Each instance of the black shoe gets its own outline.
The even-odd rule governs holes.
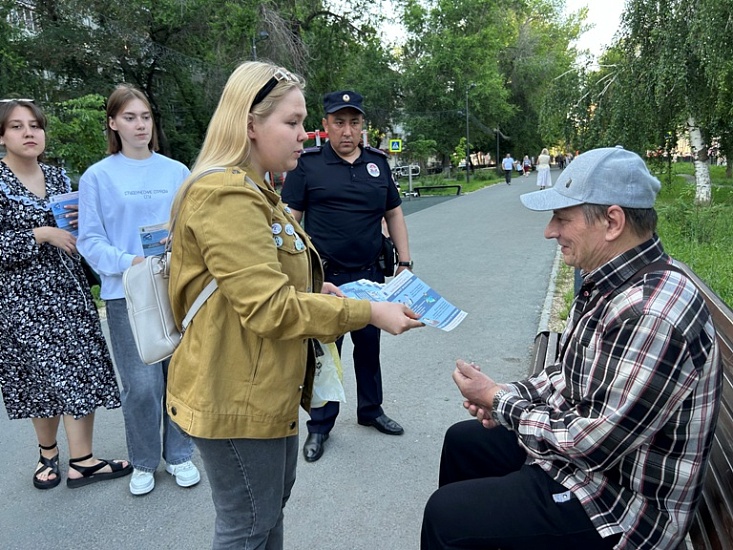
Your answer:
[[[309,433],[304,444],[303,451],[304,457],[307,462],[314,462],[320,459],[324,451],[324,442],[329,439],[329,434]]]
[[[384,414],[374,419],[366,420],[358,420],[359,425],[370,426],[385,434],[392,435],[400,435],[404,433],[402,426]]]

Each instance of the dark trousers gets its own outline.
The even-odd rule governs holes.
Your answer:
[[[573,496],[562,502],[555,502],[553,495],[567,495],[567,489],[553,480],[539,467],[526,465],[527,454],[519,445],[515,434],[502,427],[486,429],[475,419],[453,425],[446,434],[440,464],[439,488],[429,499],[424,512],[421,539],[421,550],[456,550],[461,549],[484,550],[551,550],[600,550],[611,549],[618,542],[620,534],[604,539],[600,537],[578,500]]]
[[[362,420],[371,420],[383,414],[381,405],[383,400],[380,358],[380,342],[381,330],[371,325],[364,328],[350,333],[353,346],[353,358],[357,392],[357,419]],[[323,407],[312,408],[310,412],[310,419],[307,423],[309,433],[329,433],[333,427],[339,412],[339,402],[328,402]],[[325,280],[338,286],[350,282],[363,279],[384,283],[384,276],[375,265],[365,270],[353,272],[343,272],[333,269],[326,269]],[[340,354],[343,341],[341,337],[336,343]]]
[[[505,179],[506,183],[511,183],[512,177],[512,170],[506,170],[504,171]]]

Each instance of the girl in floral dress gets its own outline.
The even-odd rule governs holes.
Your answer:
[[[67,486],[74,488],[98,481],[128,475],[133,470],[127,461],[108,461],[93,457],[92,444],[95,408],[102,407],[110,409],[121,406],[114,371],[91,294],[76,249],[76,240],[72,233],[57,227],[49,203],[50,197],[70,191],[70,181],[61,169],[42,164],[38,160],[45,147],[45,115],[29,100],[7,100],[0,103],[0,143],[6,154],[0,163],[0,319],[0,381],[4,403],[10,419],[32,419],[41,453],[33,477],[33,485],[41,490],[56,487],[61,481],[56,435],[62,417],[70,452]],[[76,226],[76,213],[70,209],[71,225]]]

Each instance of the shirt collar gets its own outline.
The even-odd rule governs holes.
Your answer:
[[[583,274],[584,284],[593,284],[601,293],[606,293],[620,286],[643,267],[666,256],[661,241],[655,233],[651,238],[637,246],[617,256],[605,264],[588,273]]]
[[[331,145],[330,140],[325,144],[323,152],[326,157],[326,164],[335,164],[342,163],[350,166],[362,163],[363,162],[363,149],[362,145],[358,145],[360,151],[360,155],[355,159],[353,163],[349,163],[337,154],[333,149]]]

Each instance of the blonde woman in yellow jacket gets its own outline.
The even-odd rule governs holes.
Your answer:
[[[308,338],[334,341],[341,334],[372,324],[395,335],[422,325],[411,310],[402,304],[374,303],[344,298],[335,286],[323,281],[321,262],[309,239],[265,178],[265,172],[283,172],[295,169],[306,134],[303,125],[306,113],[302,81],[290,72],[265,63],[249,62],[240,65],[228,79],[191,176],[183,185],[173,205],[174,226],[169,291],[175,318],[180,323],[198,294],[213,277],[219,286],[193,320],[171,361],[167,390],[167,409],[174,422],[194,438],[204,461],[217,514],[213,548],[283,548],[283,509],[294,483],[298,449],[298,404],[309,407],[313,367]]]

